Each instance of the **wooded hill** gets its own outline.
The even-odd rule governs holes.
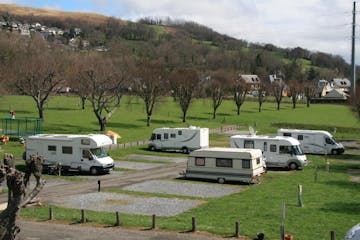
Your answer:
[[[30,8],[9,4],[0,4],[0,13],[3,17],[8,15],[10,21],[16,21],[29,24],[37,22],[48,27],[55,27],[64,29],[81,28],[83,32],[82,38],[90,42],[90,46],[109,46],[115,41],[123,41],[137,55],[147,55],[148,59],[155,55],[152,51],[163,51],[162,56],[172,69],[179,64],[186,64],[196,68],[196,62],[209,62],[205,68],[215,69],[220,68],[231,68],[238,72],[245,74],[257,74],[262,77],[271,74],[281,73],[285,79],[293,78],[290,73],[296,65],[302,76],[295,77],[300,81],[319,79],[324,78],[329,80],[334,77],[349,77],[350,67],[341,57],[321,52],[313,52],[299,47],[291,49],[280,48],[272,44],[266,44],[250,43],[245,40],[241,40],[216,32],[205,26],[192,22],[179,21],[170,19],[150,18],[144,18],[134,22],[126,21],[93,13],[75,12],[66,12],[55,10]],[[180,56],[174,57],[176,50]],[[180,49],[188,49],[186,52]],[[183,58],[177,60],[173,58]]]

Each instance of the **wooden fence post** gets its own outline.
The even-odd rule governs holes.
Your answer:
[[[192,217],[192,227],[191,232],[196,232],[197,231],[196,226],[196,218],[194,217]]]
[[[120,226],[120,216],[118,211],[116,211],[116,221],[115,226]]]
[[[303,207],[302,192],[302,185],[299,184],[298,187],[298,203],[300,207]]]
[[[238,238],[239,238],[239,223],[237,220],[235,223],[235,237]]]
[[[84,209],[81,209],[81,223],[86,223],[86,213]]]
[[[51,206],[49,209],[49,220],[53,220],[54,219],[53,214],[53,209]]]
[[[335,240],[335,231],[332,230],[330,233],[330,238],[331,240]]]
[[[152,228],[150,229],[156,229],[156,216],[154,213],[152,216]]]

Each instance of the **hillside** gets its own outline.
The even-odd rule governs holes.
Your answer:
[[[168,19],[144,18],[136,22],[127,21],[94,13],[76,12],[67,12],[55,10],[30,8],[11,4],[0,4],[0,13],[3,19],[7,16],[9,20],[30,23],[38,22],[49,27],[57,27],[69,32],[71,31],[66,29],[82,28],[83,33],[79,35],[68,34],[57,39],[61,43],[70,44],[71,38],[77,37],[78,42],[89,42],[89,46],[97,47],[104,46],[117,39],[123,40],[135,52],[144,51],[144,43],[156,47],[165,43],[176,47],[178,42],[182,44],[190,40],[196,51],[205,51],[216,52],[217,56],[223,55],[223,60],[232,59],[236,55],[241,59],[239,63],[228,63],[242,72],[264,75],[273,74],[278,71],[285,72],[291,72],[291,65],[294,61],[303,74],[303,79],[323,78],[327,79],[335,77],[348,77],[350,66],[339,56],[318,52],[311,52],[300,47],[289,49],[280,48],[271,44],[262,44],[252,43],[216,32],[210,28],[193,22],[187,22]],[[221,67],[214,61],[212,68]],[[194,59],[193,52],[190,59]],[[287,66],[288,70],[283,69]]]

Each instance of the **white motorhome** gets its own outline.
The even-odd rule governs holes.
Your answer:
[[[230,147],[243,148],[260,149],[266,159],[266,167],[287,167],[293,170],[300,168],[298,167],[306,166],[308,162],[306,157],[301,150],[299,141],[291,137],[277,136],[246,135],[235,135],[230,137]]]
[[[188,178],[195,178],[216,180],[220,183],[224,183],[226,181],[236,181],[255,182],[259,181],[259,177],[265,173],[264,163],[261,150],[257,149],[222,148],[209,148],[205,149],[200,149],[189,153],[186,171],[184,175]]]
[[[148,145],[149,149],[153,151],[158,150],[180,150],[184,153],[188,153],[189,151],[203,148],[207,148],[209,145],[209,128],[201,128],[192,126],[188,128],[158,128],[153,130],[150,141]]]
[[[289,136],[294,138],[298,140],[304,153],[317,154],[342,154],[344,151],[344,146],[340,143],[337,142],[329,132],[320,130],[310,130],[288,129],[278,129],[277,135],[282,136]]]
[[[26,141],[26,147],[25,158],[29,158],[30,154],[36,154],[44,157],[44,168],[46,169],[52,166],[61,165],[62,170],[75,170],[89,172],[94,175],[103,172],[108,172],[114,168],[114,162],[112,158],[106,154],[103,147],[112,144],[112,140],[108,136],[100,134],[78,135],[56,134],[37,134],[39,135],[29,136]]]

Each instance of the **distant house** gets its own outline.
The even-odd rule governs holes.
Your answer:
[[[332,89],[332,90],[328,92],[325,96],[322,97],[325,99],[333,99],[346,100],[349,96],[344,90],[340,89]]]
[[[257,91],[259,89],[261,81],[260,80],[258,76],[256,75],[240,75],[238,76],[248,84],[250,85],[250,90],[253,91]]]
[[[277,82],[282,82],[283,80],[283,79],[275,74],[271,74],[273,75],[269,75],[269,79],[270,83]]]
[[[349,79],[345,78],[334,78],[330,83],[333,88],[343,88],[350,89],[351,87],[351,83]]]

